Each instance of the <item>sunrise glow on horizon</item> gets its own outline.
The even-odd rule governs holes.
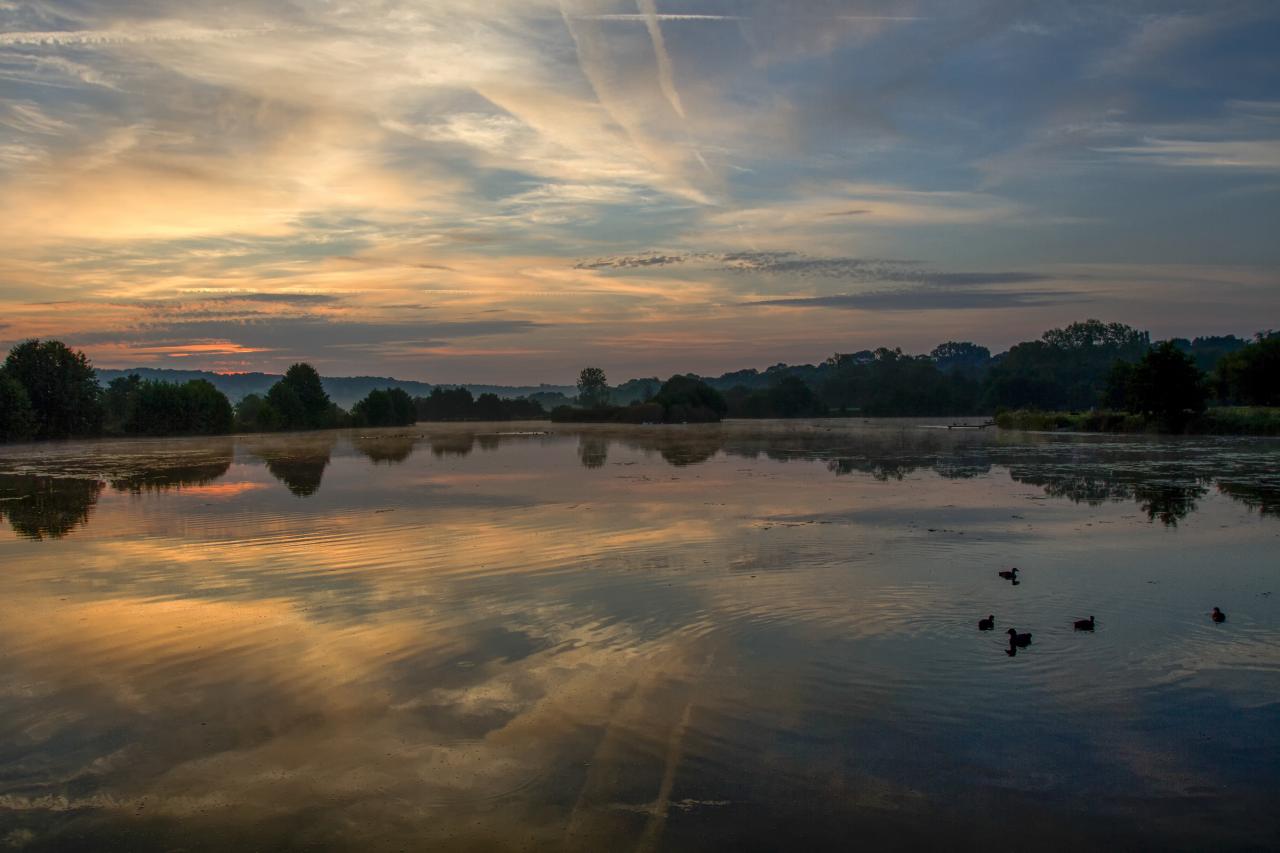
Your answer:
[[[922,0],[783,3],[748,0],[320,2],[0,2],[0,347],[52,336],[86,352],[98,366],[277,372],[305,360],[327,375],[379,375],[432,382],[569,383],[584,364],[600,364],[613,379],[819,361],[833,352],[892,345],[925,352],[944,340],[972,340],[997,350],[1087,316],[1132,324],[1158,337],[1253,333],[1277,325],[1280,265],[1280,7],[1268,0],[1041,4]]]

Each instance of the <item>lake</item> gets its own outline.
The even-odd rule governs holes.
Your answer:
[[[1280,440],[1038,434],[939,428],[935,421],[817,421],[638,427],[435,423],[385,430],[0,446],[0,842],[23,850],[593,850],[1013,848],[1275,849],[1280,829]],[[1034,634],[1031,646],[1009,653],[1008,628]],[[1095,631],[1074,631],[1073,620],[1093,615]],[[1016,586],[996,573],[1018,566]]]

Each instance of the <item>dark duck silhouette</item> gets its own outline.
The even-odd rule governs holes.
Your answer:
[[[1225,613],[1221,611],[1218,607],[1214,607],[1211,616],[1212,620],[1216,623],[1223,623],[1226,619]]]
[[[1091,616],[1086,619],[1079,619],[1074,621],[1074,629],[1077,630],[1090,631],[1094,630],[1095,624],[1094,616]]]
[[[1010,647],[1025,647],[1030,645],[1032,638],[1032,633],[1018,633],[1015,628],[1011,628],[1006,632],[1009,636]]]
[[[1002,570],[998,572],[999,577],[1016,582],[1017,578],[1018,568],[1014,567],[1009,570]]]
[[[989,616],[978,621],[978,629],[982,631],[992,630],[994,627],[994,615],[989,615]]]

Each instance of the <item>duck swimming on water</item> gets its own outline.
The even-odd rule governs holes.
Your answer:
[[[1014,581],[1019,570],[1016,566],[1008,570],[1002,570],[998,572],[999,577],[1008,580]]]
[[[1226,618],[1225,614],[1218,607],[1214,607],[1211,616],[1212,620],[1216,623],[1220,623],[1224,622]]]
[[[1090,631],[1094,630],[1095,624],[1094,616],[1091,616],[1086,619],[1074,620],[1074,629]]]
[[[1010,646],[1025,647],[1030,645],[1032,638],[1032,633],[1018,633],[1013,627],[1007,630],[1010,640]]]
[[[984,619],[980,619],[978,622],[978,629],[983,631],[992,630],[994,627],[994,615],[990,615]]]

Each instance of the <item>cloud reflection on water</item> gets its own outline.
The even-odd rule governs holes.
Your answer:
[[[1249,842],[1274,824],[1260,803],[1277,782],[1276,768],[1247,755],[1278,746],[1277,706],[1258,699],[1280,676],[1279,631],[1256,595],[1274,530],[1240,525],[1240,506],[1205,488],[1178,530],[1118,515],[1113,503],[1139,500],[1144,466],[1158,482],[1195,485],[1265,467],[1271,446],[1246,442],[1163,444],[965,436],[905,428],[834,432],[823,426],[569,431],[505,436],[488,426],[428,425],[386,434],[242,437],[225,456],[225,479],[161,489],[100,489],[91,522],[61,540],[0,540],[9,593],[0,603],[1,746],[0,833],[23,829],[45,850],[122,832],[145,847],[310,844],[374,850],[401,846],[602,849],[620,842],[677,848],[783,836],[828,845],[854,831],[922,844],[1000,826],[1014,839],[1034,837],[1021,814],[1076,840],[1150,837],[1149,815],[1165,814],[1160,840],[1205,841],[1236,808],[1252,809],[1218,840]],[[1037,634],[1036,645],[1014,659],[972,629],[977,609]],[[108,459],[25,460],[131,483],[129,464],[115,444]],[[267,460],[323,460],[323,482],[304,500]],[[1170,616],[1210,595],[1233,614],[1230,633]],[[1083,606],[1099,612],[1097,636],[1074,636],[1067,618]],[[1235,563],[1230,589],[1201,569],[1211,554]],[[993,570],[1011,560],[1029,568],[1019,588],[997,583]],[[155,463],[149,442],[137,443],[138,476]],[[1204,725],[1214,727],[1213,755],[1193,744]],[[213,502],[201,492],[222,482],[239,490]],[[1126,803],[1100,815],[1097,802]]]

